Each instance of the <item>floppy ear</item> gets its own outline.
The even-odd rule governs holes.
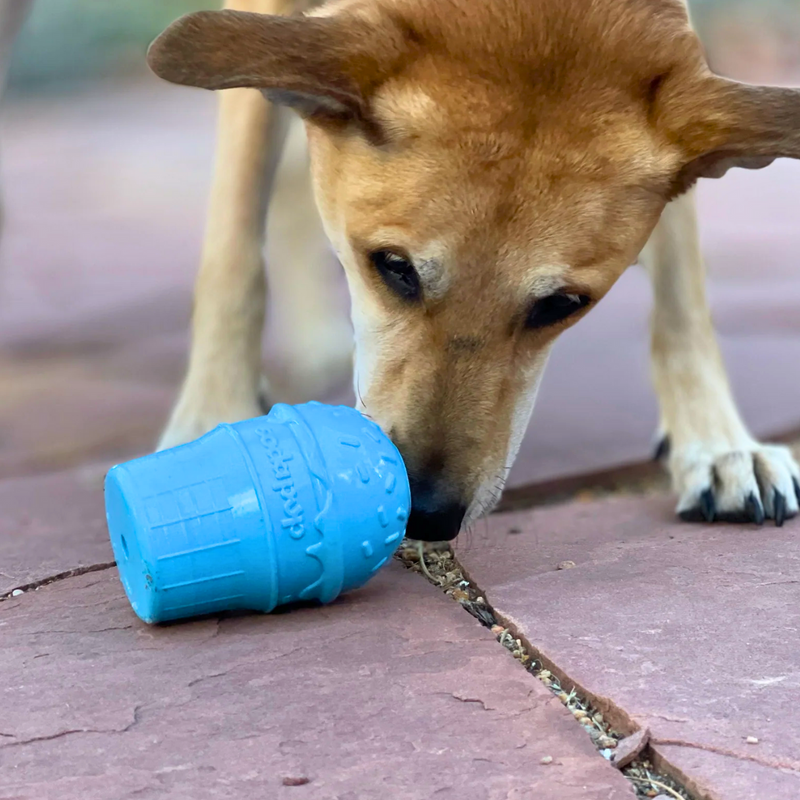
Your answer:
[[[293,107],[304,116],[318,121],[364,119],[368,116],[368,94],[380,80],[384,69],[382,65],[390,56],[397,40],[382,41],[381,60],[372,51],[377,31],[363,30],[366,26],[358,19],[333,17],[320,18],[288,17],[225,10],[193,13],[180,18],[155,40],[148,51],[147,62],[156,75],[170,82],[215,90],[249,86],[263,90],[270,100]]]
[[[682,106],[678,115],[683,121],[672,127],[678,141],[685,148],[688,160],[676,179],[675,193],[679,194],[689,188],[701,177],[721,177],[732,167],[755,169],[766,167],[779,157],[800,158],[800,90],[774,87],[751,86],[713,76],[705,79],[696,90],[687,92],[676,104]]]

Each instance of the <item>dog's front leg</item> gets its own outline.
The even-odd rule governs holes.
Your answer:
[[[669,204],[641,257],[653,280],[655,304],[652,320],[652,359],[655,384],[660,404],[663,449],[679,499],[677,511],[684,519],[719,519],[763,521],[765,516],[776,520],[777,525],[797,513],[800,496],[800,470],[788,448],[761,444],[750,435],[735,405],[706,301],[704,266],[700,248],[694,191]]]
[[[218,424],[257,416],[262,410],[259,398],[262,364],[262,335],[265,314],[266,288],[263,254],[267,207],[288,124],[288,112],[268,103],[259,91],[252,89],[233,89],[220,93],[217,151],[200,272],[196,283],[192,327],[192,341],[187,374],[177,404],[159,444],[160,450],[193,440]],[[227,8],[266,13],[286,13],[293,5],[285,0],[237,0],[225,3]]]

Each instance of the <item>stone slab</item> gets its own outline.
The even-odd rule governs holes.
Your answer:
[[[492,517],[485,531],[466,542],[459,557],[495,609],[515,626],[554,667],[598,699],[622,728],[649,727],[656,752],[695,789],[698,797],[726,800],[794,797],[800,789],[800,719],[796,713],[800,672],[800,518],[783,526],[686,525],[673,521],[673,500],[660,497],[591,502]],[[563,560],[576,563],[573,569],[557,570]]]
[[[69,571],[114,561],[105,521],[102,487],[105,466],[95,466],[50,476],[0,481],[0,596],[18,587],[30,585]]]
[[[444,798],[479,800],[622,800],[634,797],[630,784],[596,752],[589,739],[552,694],[520,667],[474,619],[420,578],[393,563],[367,587],[325,608],[304,608],[281,614],[209,619],[166,627],[146,627],[132,615],[114,569],[64,580],[0,604],[0,798],[20,800],[113,800],[158,798],[311,798],[325,800]]]

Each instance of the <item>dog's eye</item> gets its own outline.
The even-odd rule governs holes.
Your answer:
[[[562,293],[557,293],[537,301],[531,309],[526,320],[526,328],[530,330],[543,328],[564,320],[588,305],[592,301],[588,296]]]
[[[370,259],[386,285],[390,289],[404,300],[411,301],[417,300],[421,295],[421,288],[418,274],[409,260],[393,252],[383,250],[370,253]]]

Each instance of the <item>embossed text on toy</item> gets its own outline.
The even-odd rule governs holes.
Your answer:
[[[286,454],[281,448],[277,439],[269,429],[263,428],[257,431],[260,443],[265,447],[267,457],[271,465],[275,479],[272,489],[279,493],[283,500],[283,509],[286,516],[281,522],[282,529],[288,529],[290,535],[296,539],[302,538],[305,532],[303,508],[300,503],[289,463],[295,458],[292,454]]]

